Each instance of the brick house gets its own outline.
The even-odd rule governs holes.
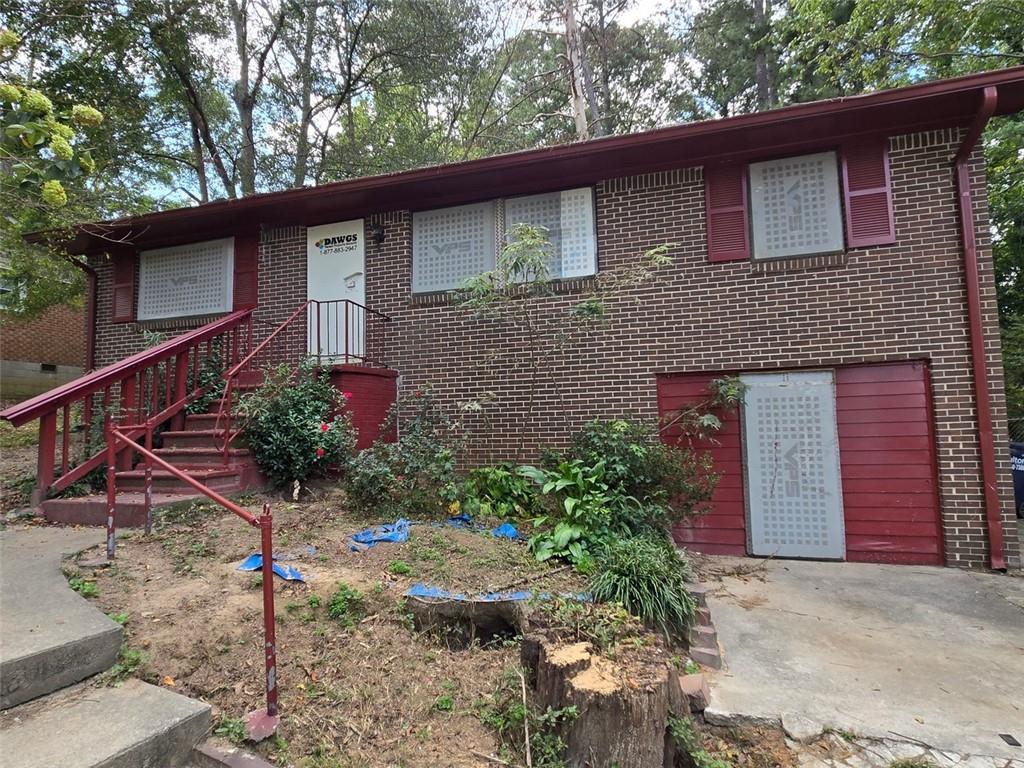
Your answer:
[[[562,444],[573,430],[594,417],[628,416],[651,419],[701,397],[712,377],[739,374],[748,386],[743,413],[729,419],[711,451],[722,477],[710,513],[676,532],[677,540],[704,552],[1001,568],[1021,565],[1004,442],[1006,421],[983,157],[977,141],[988,118],[1024,107],[1024,67],[866,95],[413,171],[268,194],[109,222],[80,232],[71,249],[86,256],[96,272],[96,365],[114,365],[141,349],[141,328],[181,334],[250,308],[258,326],[278,328],[307,300],[345,300],[362,313],[297,317],[311,348],[333,333],[333,348],[366,356],[374,344],[403,391],[429,385],[450,405],[493,391],[499,406],[475,426],[480,447],[470,462],[513,458],[523,437],[529,449]],[[558,358],[539,392],[535,419],[527,419],[525,371],[509,362],[524,343],[499,325],[469,317],[452,304],[450,292],[468,276],[492,267],[507,226],[519,221],[548,226],[555,249],[552,309],[573,303],[592,286],[595,273],[628,264],[647,249],[669,242],[674,263],[653,282],[615,299],[606,329],[577,343]],[[379,413],[392,395],[370,385]],[[506,361],[498,371],[488,368],[497,349]],[[367,313],[388,320],[375,332]]]
[[[6,312],[0,312],[0,323],[2,327],[2,342],[0,346],[0,403],[15,403],[79,377],[82,373],[86,354],[85,345],[85,310],[62,305],[55,305],[43,311],[38,317],[21,318]]]

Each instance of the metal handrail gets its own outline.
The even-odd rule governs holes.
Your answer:
[[[114,561],[116,542],[115,517],[117,491],[116,482],[117,442],[128,444],[146,458],[145,496],[149,501],[152,496],[152,467],[154,463],[261,532],[263,617],[266,678],[266,709],[250,712],[246,718],[248,736],[256,742],[274,733],[280,721],[278,701],[273,573],[272,515],[269,503],[264,503],[262,513],[258,518],[247,510],[206,486],[152,452],[152,425],[145,426],[146,436],[146,448],[135,444],[134,439],[113,425],[108,425],[106,436],[107,478],[107,515],[106,548],[108,561]],[[151,505],[147,503],[147,530],[150,523]]]

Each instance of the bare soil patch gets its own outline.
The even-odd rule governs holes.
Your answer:
[[[277,764],[303,766],[473,766],[489,764],[478,754],[492,755],[499,747],[492,732],[480,723],[479,711],[496,689],[504,669],[519,663],[519,645],[497,643],[487,647],[449,648],[442,637],[414,631],[401,596],[412,583],[421,581],[454,591],[470,593],[503,589],[514,583],[545,592],[581,591],[584,579],[571,571],[536,563],[523,544],[431,523],[414,525],[408,543],[382,543],[362,553],[349,550],[348,537],[367,522],[347,515],[327,496],[311,503],[274,502],[275,549],[304,574],[306,584],[275,580],[279,675],[282,721],[278,736],[254,748]],[[264,704],[260,577],[235,567],[257,548],[257,532],[229,513],[211,506],[198,505],[162,517],[154,534],[129,533],[119,545],[115,566],[95,572],[99,606],[110,614],[127,613],[127,645],[143,654],[136,675],[213,704],[223,725]],[[326,608],[339,582],[364,594],[363,612],[352,625],[329,617]],[[252,497],[248,508],[258,512],[262,499]]]

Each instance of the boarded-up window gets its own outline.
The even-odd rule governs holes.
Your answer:
[[[750,200],[754,258],[766,259],[842,251],[844,247],[837,157],[833,151],[750,164]]]
[[[484,203],[413,213],[413,268],[412,285],[414,293],[450,290],[458,287],[470,276],[493,269],[495,261],[495,203]]]
[[[514,198],[505,201],[505,222],[510,234],[516,223],[544,227],[552,246],[552,261],[550,265],[550,276],[565,278],[591,275],[596,272],[596,238],[595,234],[593,192],[589,187],[558,192]]]
[[[139,294],[137,320],[147,320],[213,314],[230,311],[232,307],[233,245],[233,237],[141,252],[139,266]]]

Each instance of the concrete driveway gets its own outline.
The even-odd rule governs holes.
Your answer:
[[[725,667],[713,677],[708,717],[723,722],[747,719],[778,722],[783,715],[798,721],[799,717],[866,737],[914,741],[952,752],[1024,760],[1024,748],[1009,746],[998,734],[1010,734],[1024,744],[1024,578],[940,568],[798,561],[767,561],[757,568],[750,559],[707,558],[709,569],[721,579],[708,578],[709,605],[723,651]]]

